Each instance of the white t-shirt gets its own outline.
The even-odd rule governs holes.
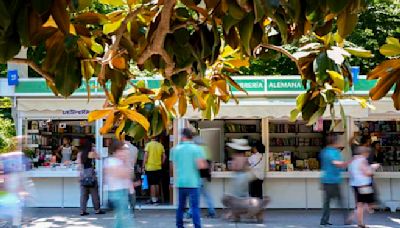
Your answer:
[[[138,150],[137,147],[136,147],[129,142],[127,141],[125,141],[125,145],[124,146],[128,148],[129,152],[129,163],[131,167],[132,171],[133,170],[135,165],[137,161],[138,154]]]
[[[108,190],[111,191],[113,191],[125,189],[129,189],[130,185],[130,180],[128,179],[117,177],[113,176],[111,173],[107,173],[105,178],[108,186]],[[124,165],[122,161],[116,158],[112,157],[106,159],[105,164],[104,164],[106,169],[109,168],[114,168],[119,167]]]
[[[258,152],[253,154],[249,157],[248,161],[253,172],[258,179],[263,180],[265,176],[265,156],[262,154]]]

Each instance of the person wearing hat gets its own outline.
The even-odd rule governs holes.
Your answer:
[[[201,179],[199,170],[207,168],[207,164],[204,151],[201,147],[193,142],[193,134],[192,129],[186,128],[182,130],[182,142],[171,150],[170,160],[173,164],[173,168],[172,171],[175,179],[174,183],[178,190],[178,207],[176,213],[176,226],[179,228],[183,228],[183,217],[187,199],[189,196],[189,203],[191,210],[193,223],[195,228],[200,228],[201,226],[199,202],[200,196]]]
[[[228,143],[227,142],[227,146],[234,150],[232,164],[232,170],[236,172],[236,176],[233,181],[233,186],[232,190],[233,190],[232,194],[237,197],[249,197],[249,184],[252,175],[249,171],[249,165],[247,157],[246,158],[245,153],[251,150],[251,148],[248,143],[248,139],[232,139],[232,142]]]

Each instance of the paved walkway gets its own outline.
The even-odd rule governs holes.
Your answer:
[[[66,209],[40,208],[30,209],[25,214],[25,223],[24,227],[35,228],[54,228],[69,227],[73,228],[84,227],[93,228],[108,227],[112,228],[113,220],[113,214],[110,212],[104,215],[95,215],[90,211],[91,215],[84,217],[78,216],[79,210],[70,208]],[[320,210],[267,210],[265,214],[265,220],[264,224],[259,224],[249,221],[237,224],[226,221],[220,218],[212,219],[203,219],[203,228],[211,228],[215,227],[222,228],[228,227],[239,228],[255,227],[282,228],[306,228],[319,227]],[[137,212],[135,218],[135,227],[152,228],[171,228],[175,227],[175,211],[171,210],[143,210]],[[392,228],[396,227],[400,228],[400,213],[378,212],[368,216],[367,223],[373,228]],[[335,224],[341,224],[340,215],[337,211],[333,212],[331,222]],[[355,225],[351,226],[333,226],[336,227],[357,227]],[[194,227],[188,221],[187,227]],[[218,211],[220,215],[224,211]]]

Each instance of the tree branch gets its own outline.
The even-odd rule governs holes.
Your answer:
[[[25,64],[29,66],[30,67],[44,78],[49,82],[55,85],[55,83],[52,75],[51,75],[47,72],[41,69],[33,60],[18,58],[14,58],[8,61],[9,63],[20,64]]]
[[[253,55],[255,56],[257,55],[256,52],[259,48],[265,48],[269,49],[274,50],[281,53],[285,55],[289,58],[295,63],[297,68],[298,68],[299,73],[302,74],[301,67],[300,67],[298,59],[296,58],[289,52],[283,48],[282,47],[269,44],[259,44],[254,50]]]
[[[165,70],[165,74],[167,78],[171,77],[175,68],[175,64],[173,60],[169,54],[165,51],[164,47],[165,39],[167,35],[171,31],[170,27],[171,18],[174,7],[176,3],[176,0],[169,0],[164,2],[164,5],[161,12],[161,18],[159,23],[155,31],[150,39],[149,45],[145,49],[142,53],[137,60],[137,65],[143,65],[145,61],[155,54],[159,54],[162,57],[166,64]]]
[[[115,54],[116,54],[119,47],[119,44],[124,33],[126,31],[128,22],[135,18],[139,12],[140,12],[141,8],[137,8],[136,10],[132,11],[131,10],[122,22],[119,28],[115,31],[116,36],[115,40],[110,47],[101,60],[101,62],[102,66],[103,66],[109,63],[108,62],[112,60]],[[102,83],[106,80],[104,80],[105,74],[105,70],[102,68],[98,76],[98,81]]]

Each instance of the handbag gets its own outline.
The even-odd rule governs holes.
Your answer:
[[[95,170],[92,168],[85,168],[87,169],[83,169],[80,182],[81,182],[81,185],[85,187],[94,187],[96,185],[97,181]]]
[[[141,176],[142,182],[142,190],[148,190],[149,188],[147,176],[144,172]]]

